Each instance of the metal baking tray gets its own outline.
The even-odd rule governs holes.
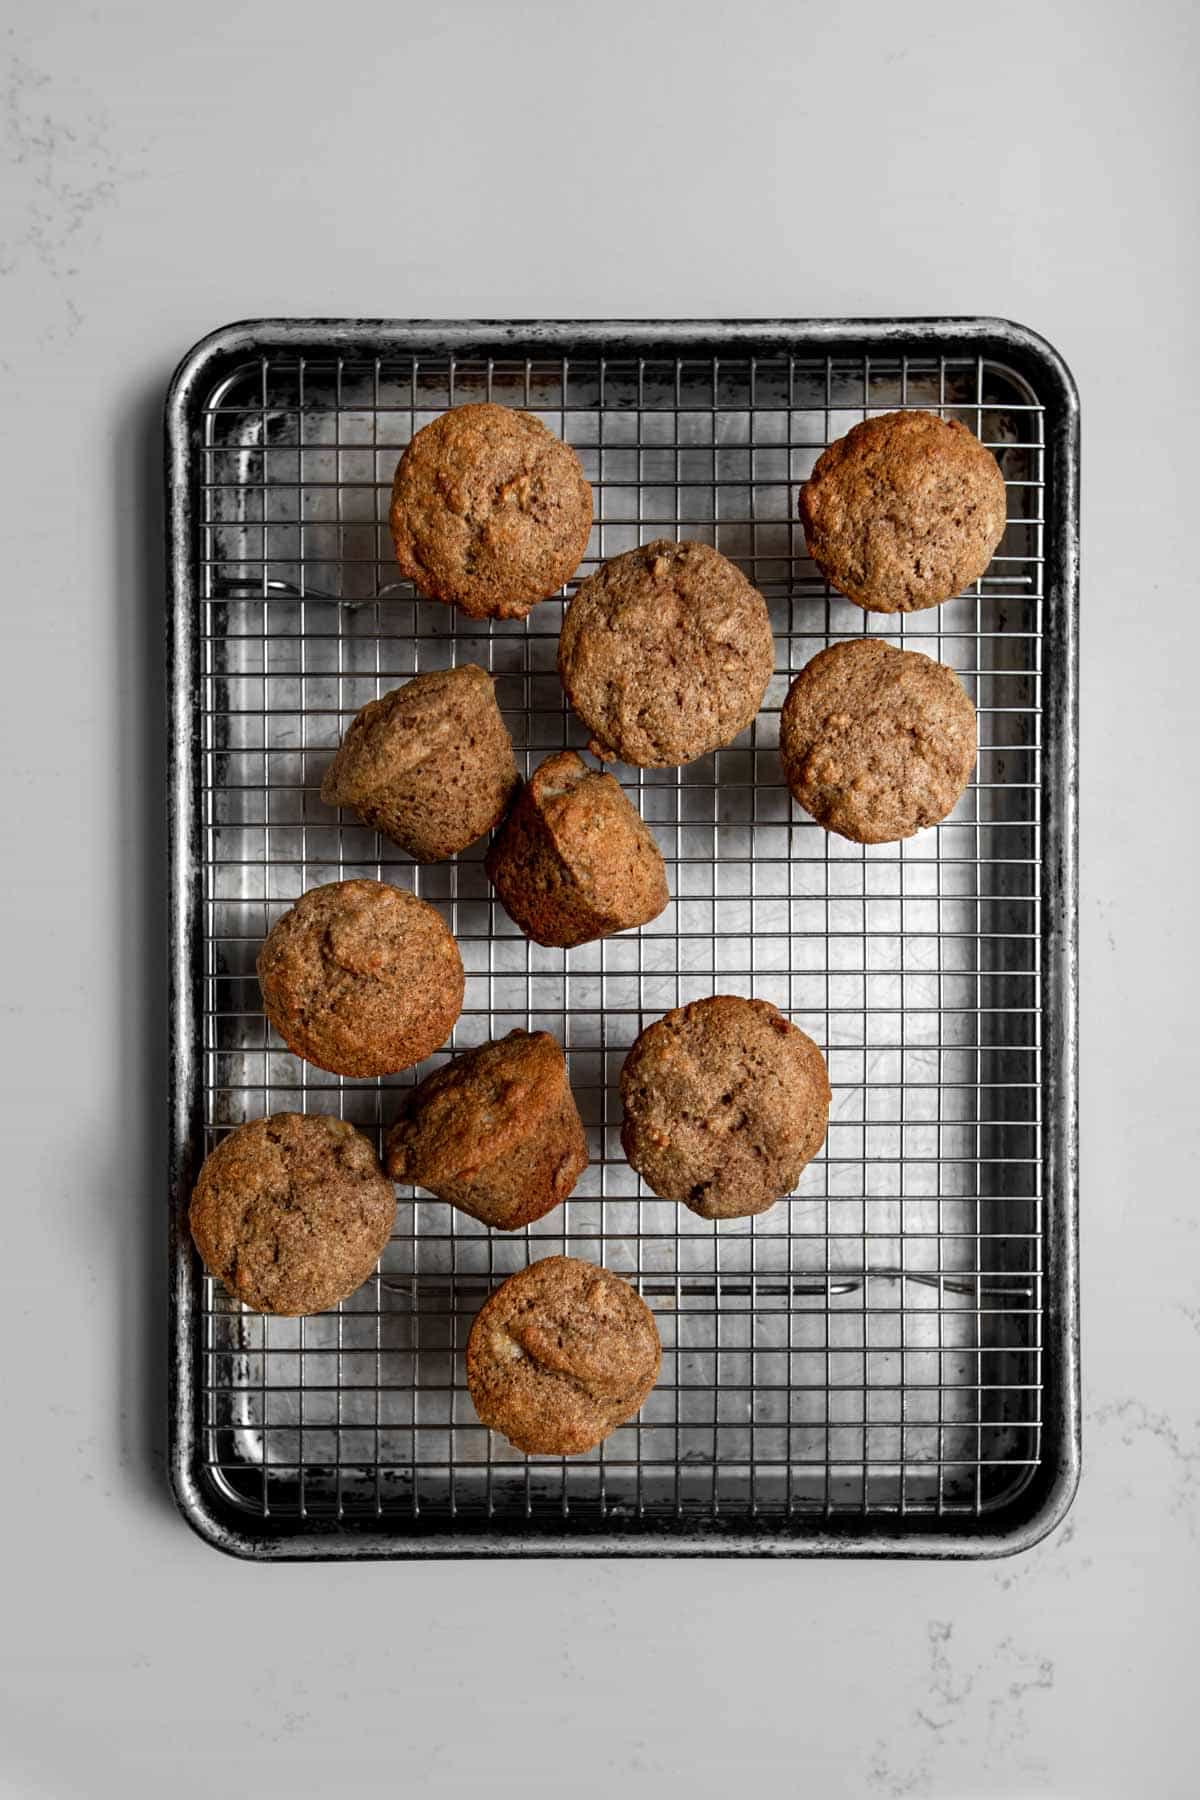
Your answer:
[[[1076,1203],[1076,694],[1078,407],[1070,373],[1044,340],[1003,320],[626,323],[252,321],[217,331],[184,359],[167,401],[171,676],[172,1036],[171,1082],[172,1473],[183,1514],[214,1545],[250,1557],[566,1554],[997,1554],[1030,1545],[1066,1512],[1079,1470]],[[318,798],[322,771],[353,712],[415,671],[470,658],[490,668],[523,763],[585,740],[554,674],[561,602],[540,604],[523,623],[471,621],[397,581],[385,519],[393,466],[414,430],[450,405],[487,397],[533,410],[577,448],[596,493],[596,522],[580,577],[604,558],[655,536],[703,538],[737,561],[767,598],[779,656],[763,712],[735,744],[682,770],[617,770],[664,849],[674,902],[650,927],[566,954],[527,943],[490,896],[480,847],[424,869]],[[379,1274],[334,1313],[296,1322],[247,1313],[204,1274],[187,1238],[186,1203],[200,1159],[225,1132],[250,1117],[288,1108],[339,1112],[378,1140],[417,1071],[378,1083],[335,1079],[286,1054],[261,1015],[253,958],[271,922],[308,886],[357,874],[409,886],[443,909],[469,970],[455,1049],[521,1026],[550,1029],[566,1046],[593,1161],[567,1205],[521,1233],[500,1235],[407,1188]],[[721,990],[771,999],[826,1048],[834,1093],[828,1142],[792,1197],[761,1217],[714,1225],[648,1193],[620,1155],[617,1074],[639,1026],[676,1003]],[[963,420],[997,451],[1009,490],[1009,528],[988,573],[972,592],[909,618],[869,616],[829,590],[805,555],[796,495],[821,448],[872,410],[928,406]],[[981,742],[976,779],[948,821],[904,843],[862,848],[827,835],[790,803],[776,755],[778,710],[793,674],[828,641],[879,632],[955,665],[977,702]],[[602,1262],[630,1278],[654,1310],[664,1345],[662,1378],[637,1420],[579,1459],[526,1458],[478,1425],[462,1377],[465,1333],[490,1286],[526,1260],[561,1250]]]

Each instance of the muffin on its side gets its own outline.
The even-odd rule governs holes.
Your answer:
[[[390,522],[396,556],[402,571],[427,598],[459,604],[471,617],[523,618],[533,604],[554,594],[577,568],[585,553],[592,522],[592,493],[575,452],[530,413],[490,403],[453,408],[418,431],[400,458],[393,483]]]
[[[679,766],[730,743],[756,717],[774,666],[774,646],[765,600],[734,564],[704,543],[660,540],[611,559],[580,585],[569,606],[560,637],[557,669],[573,709],[592,734],[591,749],[599,756],[642,767]]]
[[[350,1295],[369,1278],[389,1238],[397,1210],[394,1189],[380,1168],[370,1142],[349,1124],[331,1116],[284,1113],[247,1123],[222,1140],[203,1163],[190,1203],[189,1221],[193,1239],[207,1269],[238,1299],[257,1312],[288,1316],[318,1314]]]
[[[1007,489],[995,458],[964,424],[926,411],[901,411],[871,418],[857,425],[823,452],[798,497],[808,552],[832,585],[866,610],[908,613],[944,602],[983,575],[1004,533]]]
[[[569,1195],[588,1161],[586,1137],[568,1081],[563,1051],[550,1033],[516,1031],[463,1053],[425,1079],[407,1096],[404,1113],[386,1137],[386,1170],[396,1180],[415,1183],[494,1229],[514,1230],[545,1215]]]
[[[502,818],[518,782],[511,741],[496,704],[492,679],[481,667],[471,664],[426,672],[364,706],[353,719],[322,782],[321,797],[328,805],[347,806],[420,862],[450,858],[485,834]]]
[[[669,899],[664,862],[651,833],[613,775],[591,771],[574,751],[562,751],[547,758],[533,774],[488,850],[484,867],[506,910],[527,936],[543,946],[569,948],[647,923],[663,911]]]
[[[530,1454],[574,1455],[591,1449],[640,1409],[658,1378],[662,1350],[652,1313],[630,1285],[606,1269],[575,1258],[554,1255],[512,1274],[488,1299],[472,1324],[466,1351],[466,1376],[471,1397],[482,1424],[503,1434],[516,1448]]]
[[[718,995],[671,1011],[640,1033],[623,1066],[620,1084],[624,1115],[621,1137],[627,1159],[660,1198],[680,1201],[707,1220],[761,1213],[790,1191],[825,1139],[831,1093],[824,1059],[817,1045],[768,1002]]]
[[[461,1011],[465,982],[462,960],[453,936],[435,909],[409,892],[373,880],[350,880],[309,889],[274,925],[259,954],[257,966],[265,1014],[293,1053],[323,1069],[342,1075],[373,1076],[400,1071],[420,1061],[445,1041]]]
[[[954,670],[919,653],[898,649],[876,638],[837,643],[816,655],[794,680],[780,715],[780,752],[787,783],[795,799],[825,828],[860,844],[898,841],[946,817],[970,781],[978,750],[975,707]]]

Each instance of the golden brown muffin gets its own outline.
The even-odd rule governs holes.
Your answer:
[[[920,610],[946,600],[983,575],[1004,533],[1007,490],[996,459],[963,424],[923,411],[902,411],[869,418],[823,452],[800,493],[799,508],[809,553],[832,585],[865,609],[884,612]]]
[[[189,1221],[195,1244],[208,1270],[237,1298],[257,1312],[290,1316],[322,1312],[351,1294],[369,1278],[388,1240],[395,1219],[396,1201],[392,1184],[381,1171],[371,1143],[350,1125],[333,1117],[284,1113],[247,1123],[222,1140],[204,1162],[191,1199]]]
[[[572,707],[593,736],[590,748],[600,757],[643,767],[680,766],[731,742],[756,716],[774,667],[774,645],[765,601],[734,564],[704,543],[660,540],[611,559],[581,584],[569,606],[560,637],[557,668]]]
[[[373,880],[351,880],[312,888],[274,925],[260,952],[257,966],[265,1014],[292,1052],[319,1067],[341,1075],[374,1076],[400,1071],[422,1060],[446,1040],[461,1010],[466,981],[456,941],[435,909],[408,892]]]
[[[527,1454],[574,1455],[591,1449],[640,1409],[658,1378],[662,1352],[652,1313],[630,1285],[607,1270],[578,1259],[554,1255],[511,1275],[487,1300],[471,1327],[466,1354],[467,1385],[480,1420]]]
[[[564,1053],[550,1033],[515,1030],[503,1038],[466,1051],[421,1082],[407,1098],[404,1112],[387,1136],[385,1163],[395,1180],[415,1183],[494,1229],[514,1230],[544,1216],[569,1195],[588,1161],[586,1137],[568,1081]]]
[[[789,1192],[825,1139],[831,1093],[824,1058],[814,1042],[768,1002],[716,995],[671,1011],[640,1033],[624,1064],[620,1083],[624,1114],[622,1145],[629,1162],[660,1198],[680,1201],[702,1217],[716,1220],[761,1213]]]
[[[614,777],[590,770],[575,751],[564,751],[546,758],[531,778],[486,854],[485,869],[509,915],[539,945],[569,948],[647,923],[663,911],[669,899],[664,862],[654,838]]]
[[[946,817],[967,786],[976,761],[977,724],[974,706],[954,670],[919,653],[897,649],[877,638],[841,642],[815,655],[793,682],[780,717],[780,752],[787,784],[796,800],[825,828],[860,844],[898,841]]]
[[[400,459],[394,479],[390,516],[395,553],[403,574],[427,597],[457,604],[473,617],[522,618],[537,601],[554,594],[578,566],[586,550],[592,519],[592,493],[575,452],[530,413],[485,402],[449,410],[416,433]]]
[[[362,708],[351,723],[321,786],[321,797],[328,805],[347,806],[419,861],[438,861],[454,855],[484,835],[503,817],[518,782],[511,741],[496,704],[492,679],[481,667],[471,664],[423,673]]]

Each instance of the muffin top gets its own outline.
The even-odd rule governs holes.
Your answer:
[[[900,411],[871,418],[857,425],[822,454],[800,493],[799,508],[809,553],[832,585],[866,610],[908,613],[946,600],[983,575],[1004,533],[1007,490],[996,459],[962,423],[925,411]]]
[[[473,617],[522,618],[534,603],[555,593],[576,569],[585,552],[592,522],[592,493],[575,452],[529,412],[483,402],[451,409],[418,431],[402,455],[394,478],[390,517],[395,552],[402,571],[429,598],[456,603]]]
[[[284,1113],[246,1123],[221,1141],[203,1164],[190,1203],[189,1220],[193,1238],[206,1267],[237,1299],[258,1312],[292,1316],[323,1312],[351,1294],[370,1276],[390,1236],[397,1208],[393,1186],[380,1169],[371,1143],[351,1126],[335,1117]]]
[[[663,859],[655,839],[618,782],[611,775],[591,770],[574,751],[563,751],[546,758],[532,776],[488,852],[485,867],[507,911],[531,939],[543,945],[568,948],[650,922],[670,901]]]
[[[577,589],[563,624],[558,653],[559,673],[574,711],[592,733],[591,747],[597,755],[644,767],[682,765],[728,743],[755,718],[774,667],[774,646],[765,601],[735,565],[705,543],[658,541],[609,560]]]
[[[729,1218],[762,1212],[792,1189],[804,1167],[824,1142],[831,1094],[823,1056],[814,1042],[767,1002],[720,994],[671,1011],[640,1033],[625,1062],[620,1083],[624,1114],[622,1145],[631,1164],[660,1198],[680,1201],[704,1218]]]
[[[329,805],[348,806],[419,860],[437,860],[457,853],[491,829],[504,814],[518,782],[511,741],[496,704],[492,677],[478,665],[467,664],[451,669],[427,671],[364,706],[354,717],[322,782],[321,797]]]
[[[342,1075],[373,1076],[398,1071],[417,1063],[446,1040],[461,1010],[465,984],[462,962],[453,936],[434,908],[407,891],[364,878],[309,889],[275,924],[259,953],[258,972],[265,1013],[291,1051],[319,1067]]]
[[[511,1275],[487,1300],[471,1327],[466,1354],[467,1385],[481,1421],[528,1454],[571,1455],[587,1451],[637,1412],[656,1383],[662,1350],[652,1313],[630,1285],[606,1269],[575,1258],[554,1255]]]
[[[447,1183],[474,1178],[542,1130],[547,1119],[569,1095],[563,1050],[550,1033],[515,1030],[503,1038],[466,1050],[423,1080],[406,1099],[404,1114],[388,1133],[385,1161],[388,1171],[395,1180],[415,1181],[433,1191]]]
[[[976,762],[977,724],[974,706],[954,670],[919,653],[898,649],[876,638],[839,642],[815,656],[794,680],[780,715],[780,755],[792,795],[825,828],[860,844],[898,841],[947,816],[963,793]]]

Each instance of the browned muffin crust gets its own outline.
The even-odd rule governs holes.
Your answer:
[[[864,609],[887,612],[920,610],[946,600],[983,575],[1004,533],[1006,518],[1006,485],[995,458],[964,425],[929,412],[901,411],[871,418],[856,426],[821,455],[800,494],[799,509],[809,553],[832,585]]]
[[[462,960],[452,934],[434,908],[408,892],[377,881],[353,880],[312,888],[274,925],[260,952],[257,966],[265,1014],[292,1052],[319,1067],[342,1075],[373,1076],[399,1071],[417,1063],[446,1040],[461,1010],[465,986]]]
[[[536,601],[554,594],[578,566],[586,550],[592,519],[592,493],[575,452],[530,413],[489,403],[464,405],[445,413],[417,432],[400,459],[393,482],[390,521],[396,556],[402,571],[426,597],[458,604],[472,617],[522,618]]]
[[[977,755],[977,721],[974,707],[955,671],[917,652],[901,650],[874,638],[837,643],[814,657],[795,679],[780,715],[780,752],[787,784],[796,800],[825,828],[860,844],[898,841],[947,816],[969,783]]]
[[[735,565],[705,543],[658,541],[611,559],[581,584],[569,606],[560,637],[557,669],[573,709],[594,736],[589,747],[599,756],[645,767],[682,765],[731,742],[756,716],[774,667],[774,646],[765,601]]]
[[[630,1285],[607,1270],[578,1259],[556,1255],[533,1264],[508,1278],[489,1298],[472,1324],[465,1355],[468,1388],[481,1421],[527,1454],[573,1455],[588,1451],[639,1410],[657,1380],[662,1352],[652,1313]]]
[[[642,1032],[627,1055],[620,1083],[624,1114],[622,1144],[629,1161],[659,1197],[680,1201],[704,1218],[721,1219],[760,1213],[793,1189],[803,1169],[824,1142],[831,1094],[824,1058],[815,1043],[767,1002],[731,996],[714,996],[671,1011]]]
[[[563,751],[545,759],[522,791],[488,851],[484,867],[509,915],[537,944],[569,948],[647,923],[663,911],[669,899],[664,861],[654,838],[614,776],[590,770],[574,751]]]
[[[285,1113],[247,1123],[222,1140],[203,1164],[190,1202],[189,1221],[194,1241],[207,1269],[237,1298],[257,1312],[289,1316],[322,1312],[350,1295],[369,1278],[389,1238],[396,1212],[394,1188],[381,1170],[370,1142],[350,1125],[331,1117]]]
[[[568,1081],[564,1053],[550,1033],[516,1031],[463,1053],[420,1083],[407,1098],[403,1114],[387,1135],[385,1164],[393,1179],[415,1183],[494,1229],[515,1230],[545,1215],[569,1195],[588,1161],[586,1137]]]
[[[321,797],[327,804],[352,807],[361,818],[421,862],[447,859],[479,839],[502,818],[519,782],[511,741],[498,709],[491,677],[478,665],[469,664],[451,669],[425,672],[363,707],[354,718],[322,783]]]

